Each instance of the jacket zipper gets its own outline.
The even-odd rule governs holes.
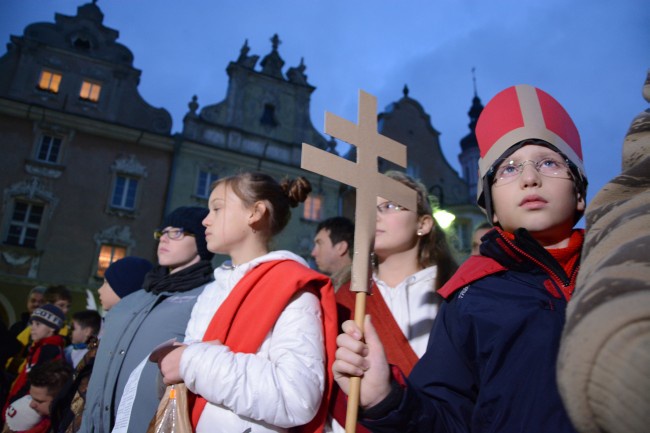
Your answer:
[[[515,251],[523,256],[527,258],[531,261],[536,264],[551,276],[557,283],[559,282],[561,286],[566,288],[571,286],[573,279],[577,274],[577,270],[580,266],[575,266],[570,277],[567,275],[567,282],[557,274],[546,265],[539,260],[535,258],[518,247],[512,243],[509,239],[505,237],[500,234],[501,238]],[[566,301],[570,301],[569,300],[562,289],[562,293]]]

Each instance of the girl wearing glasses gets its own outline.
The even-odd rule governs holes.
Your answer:
[[[389,362],[408,374],[426,349],[428,337],[441,300],[436,292],[453,274],[457,267],[447,242],[445,234],[433,218],[433,211],[426,188],[421,183],[401,172],[391,171],[385,175],[417,191],[417,208],[412,210],[400,206],[381,197],[377,197],[377,214],[374,247],[374,263],[373,282],[367,302],[367,313],[375,319],[380,337],[384,344]],[[339,307],[339,319],[340,323],[350,318],[354,310],[355,296],[348,283],[340,288],[336,295]],[[337,388],[333,427],[333,431],[343,431],[346,405],[342,394]],[[365,431],[362,426],[357,426],[358,431]]]
[[[207,248],[202,220],[208,213],[207,209],[200,207],[179,207],[165,217],[160,226],[153,234],[158,243],[157,253],[158,263],[145,277],[142,288],[126,296],[111,309],[105,318],[104,328],[88,390],[81,431],[94,432],[110,432],[117,421],[125,421],[118,416],[118,409],[127,414],[128,404],[132,404],[128,421],[128,431],[144,432],[157,408],[164,388],[157,365],[151,362],[143,362],[157,345],[173,338],[182,341],[192,309],[200,293],[213,278],[211,262],[213,255]],[[128,382],[137,385],[134,398],[121,400]],[[114,273],[111,277],[116,280],[127,278],[126,274]]]
[[[243,173],[216,181],[209,199],[209,214],[204,220],[208,250],[229,255],[232,259],[214,271],[215,279],[199,297],[187,327],[186,344],[169,353],[160,363],[165,382],[169,384],[184,381],[188,388],[197,395],[196,404],[191,408],[192,423],[196,432],[288,432],[292,427],[302,426],[301,431],[310,432],[322,431],[332,384],[331,365],[334,354],[337,329],[334,292],[329,278],[308,268],[304,259],[288,251],[270,251],[269,244],[274,236],[281,232],[290,219],[290,209],[306,199],[312,188],[306,179],[300,178],[279,183],[263,173]]]

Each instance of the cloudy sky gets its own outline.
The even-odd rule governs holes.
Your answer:
[[[135,57],[134,66],[142,71],[140,93],[153,106],[166,108],[173,116],[175,133],[182,128],[182,117],[193,94],[201,106],[223,101],[227,86],[226,64],[236,59],[246,39],[254,55],[266,56],[271,50],[270,38],[277,32],[283,44],[278,48],[287,68],[298,65],[303,57],[309,82],[316,87],[310,107],[314,126],[322,133],[325,110],[355,122],[359,88],[377,96],[380,111],[401,97],[405,83],[430,116],[433,127],[440,131],[443,151],[451,165],[458,169],[459,140],[467,134],[468,112],[473,95],[472,68],[476,68],[477,93],[485,105],[501,89],[521,82],[538,86],[556,97],[572,115],[581,133],[591,196],[620,170],[621,143],[632,119],[648,106],[640,94],[650,63],[650,8],[644,0],[258,0],[101,0],[97,3],[104,13],[104,25],[120,31],[119,42],[130,48]],[[0,0],[0,55],[4,54],[9,35],[22,35],[26,25],[37,21],[54,22],[54,14],[74,15],[84,0]]]

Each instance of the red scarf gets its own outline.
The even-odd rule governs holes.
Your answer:
[[[278,260],[263,263],[246,274],[238,283],[214,315],[203,337],[204,342],[218,340],[235,352],[246,353],[256,353],[266,337],[289,302],[297,292],[310,291],[319,297],[322,309],[324,337],[326,353],[326,374],[325,391],[321,405],[314,419],[308,424],[298,427],[296,431],[307,433],[322,432],[324,428],[333,382],[332,366],[336,349],[337,323],[334,289],[329,278],[291,260]],[[196,429],[202,412],[208,402],[202,397],[198,395],[191,411],[192,427]]]

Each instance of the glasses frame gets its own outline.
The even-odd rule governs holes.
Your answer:
[[[528,163],[532,163],[533,168],[535,169],[537,173],[545,177],[551,178],[562,179],[575,180],[572,168],[572,163],[566,157],[560,160],[549,157],[545,157],[538,161],[530,160],[526,160],[515,164],[511,159],[508,164],[502,167],[502,164],[508,159],[502,159],[497,161],[490,170],[490,172],[492,179],[491,183],[496,186],[508,184],[519,178],[523,172],[524,168]],[[559,171],[564,171],[564,173],[559,173],[556,175],[542,172],[541,169],[543,163],[550,160],[560,165]],[[509,177],[498,177],[499,170],[511,167],[515,168],[517,172],[516,174]]]
[[[189,236],[194,237],[194,234],[187,232],[182,228],[171,228],[167,229],[160,231],[161,230],[154,231],[153,236],[155,240],[159,241],[163,236],[167,235],[167,238],[171,240],[182,240],[185,236]],[[171,233],[178,233],[172,236]]]
[[[408,211],[408,209],[391,201],[386,201],[376,206],[377,208],[378,213],[382,214],[386,214],[395,213],[403,211]]]

